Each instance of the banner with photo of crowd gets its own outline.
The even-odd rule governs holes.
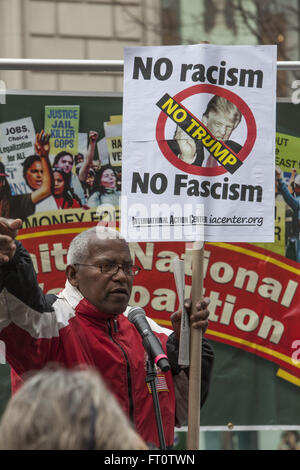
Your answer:
[[[276,193],[275,243],[205,243],[204,266],[204,281],[205,295],[210,297],[210,323],[206,334],[215,349],[216,359],[210,394],[201,414],[201,427],[209,429],[222,429],[230,422],[237,426],[250,429],[262,427],[292,426],[300,428],[300,405],[299,401],[300,373],[299,255],[300,251],[298,214],[300,201],[300,134],[296,124],[300,118],[300,107],[289,103],[277,103],[276,167],[280,170],[288,194],[278,190],[273,173],[268,176],[274,181]],[[120,218],[119,197],[121,193],[122,151],[122,97],[118,95],[85,94],[13,94],[7,94],[6,103],[0,106],[0,215],[6,217],[19,217],[23,219],[23,227],[18,236],[31,255],[40,285],[47,293],[56,293],[64,287],[67,249],[71,239],[78,233],[100,222],[118,226]],[[130,242],[133,262],[143,268],[136,278],[130,303],[144,308],[147,314],[163,326],[171,327],[169,315],[179,307],[172,267],[172,258],[177,257],[185,260],[186,298],[191,294],[191,258],[185,250],[185,242]],[[2,353],[0,364],[0,412],[4,408],[10,393],[10,381],[9,368]]]

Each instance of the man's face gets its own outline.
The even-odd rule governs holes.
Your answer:
[[[211,110],[207,116],[203,116],[202,120],[204,125],[208,128],[217,139],[224,141],[228,140],[231,135],[237,124],[233,116],[225,114],[221,111],[215,112]]]
[[[117,315],[125,311],[130,297],[133,283],[133,276],[126,275],[121,268],[115,275],[102,274],[99,267],[83,266],[76,266],[76,272],[73,284],[78,288],[82,295],[95,306],[104,313]],[[132,263],[130,252],[127,243],[121,239],[103,240],[99,239],[96,235],[92,235],[89,242],[89,254],[84,263],[98,266],[102,263],[110,263],[125,264]]]
[[[68,174],[69,173],[71,172],[73,165],[73,160],[71,156],[70,155],[66,155],[62,157],[61,157],[58,162],[57,165],[58,167],[63,169],[64,172]]]

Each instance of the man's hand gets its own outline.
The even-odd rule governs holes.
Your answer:
[[[190,326],[197,329],[201,329],[204,334],[208,326],[208,320],[209,312],[207,308],[211,299],[206,298],[201,301],[197,302],[196,307],[196,312],[193,314],[191,313],[192,309],[192,303],[190,299],[185,299],[184,304],[185,308],[189,316],[190,322]],[[180,327],[181,323],[182,311],[180,310],[171,315],[170,317],[174,331],[178,338],[180,337]]]
[[[48,155],[50,150],[50,146],[49,142],[50,138],[50,134],[45,133],[43,129],[41,132],[36,135],[35,150],[38,156],[43,157],[47,157]]]
[[[175,139],[179,147],[180,151],[180,158],[187,163],[191,163],[193,160],[195,156],[196,152],[196,145],[195,141],[188,136],[180,127],[177,127],[175,135]]]
[[[6,263],[10,261],[13,257],[15,253],[16,249],[16,244],[15,246],[14,240],[17,235],[18,231],[22,225],[22,219],[8,219],[0,217],[0,263]]]

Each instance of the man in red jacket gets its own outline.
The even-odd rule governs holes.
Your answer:
[[[55,363],[70,368],[80,365],[88,365],[97,369],[144,441],[151,445],[160,447],[151,392],[145,380],[147,355],[144,349],[141,337],[133,324],[128,321],[128,305],[134,278],[140,268],[132,265],[128,244],[117,232],[95,227],[80,234],[73,239],[68,250],[66,271],[67,279],[64,290],[57,295],[45,295],[39,287],[29,254],[15,238],[22,221],[0,219],[0,340],[4,341],[6,348],[6,356],[13,372],[19,376],[30,370],[40,369],[48,363]],[[187,425],[188,371],[181,369],[177,362],[181,312],[176,312],[170,317],[174,331],[159,326],[153,320],[147,319],[154,333],[158,337],[169,360],[171,368],[166,374],[157,368],[158,392],[166,445],[171,448],[174,437],[174,426]],[[203,337],[202,354],[202,405],[207,396],[213,361],[213,352],[207,340]],[[190,317],[191,327],[206,329],[208,315],[207,302],[203,301],[197,305],[197,313]]]

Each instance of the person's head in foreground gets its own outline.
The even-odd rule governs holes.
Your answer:
[[[9,402],[0,423],[0,450],[146,450],[147,446],[134,430],[112,394],[105,385],[99,374],[93,370],[67,370],[63,369],[53,370],[48,369],[37,373],[26,380],[24,384]]]

